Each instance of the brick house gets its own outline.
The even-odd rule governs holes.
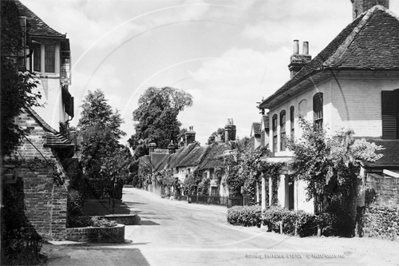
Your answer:
[[[68,180],[61,162],[64,158],[69,158],[73,156],[75,151],[75,146],[72,141],[58,131],[61,123],[65,123],[73,118],[73,98],[68,91],[68,85],[70,85],[70,71],[69,67],[70,54],[69,41],[65,34],[61,34],[50,27],[19,1],[14,0],[19,11],[20,19],[27,45],[22,60],[22,67],[35,73],[39,82],[37,89],[42,95],[44,107],[25,108],[20,116],[16,118],[16,123],[23,129],[30,129],[29,135],[24,138],[22,144],[8,157],[4,158],[5,184],[19,186],[20,191],[21,209],[33,230],[46,239],[64,239],[66,235],[67,197]]]
[[[399,169],[398,151],[399,147],[399,114],[398,110],[399,96],[399,17],[388,10],[389,6],[389,0],[377,1],[380,5],[374,5],[376,1],[368,0],[352,0],[353,12],[353,21],[344,29],[313,59],[309,54],[309,44],[304,41],[302,53],[299,52],[299,42],[295,40],[289,68],[291,79],[258,106],[264,111],[268,109],[269,127],[268,137],[270,150],[275,154],[268,161],[288,162],[292,159],[293,153],[287,149],[285,141],[287,137],[299,138],[301,134],[298,124],[298,115],[302,115],[306,119],[322,126],[326,130],[328,135],[332,135],[343,128],[353,129],[356,137],[363,137],[387,148],[381,151],[385,156],[374,163],[363,163],[364,183],[372,176],[376,179],[375,184],[381,181],[379,177],[391,175],[393,179]],[[306,185],[301,181],[293,183],[289,178],[289,172],[285,171],[282,175],[278,193],[279,204],[284,207],[297,210],[301,209],[313,213],[313,202],[306,202],[304,190]]]

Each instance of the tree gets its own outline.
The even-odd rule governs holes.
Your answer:
[[[34,90],[38,84],[38,80],[33,73],[26,70],[20,67],[23,58],[19,56],[24,47],[29,45],[29,43],[25,44],[21,41],[23,35],[19,19],[19,13],[14,1],[1,1],[1,113],[1,151],[3,155],[9,155],[21,141],[23,137],[27,135],[29,131],[21,129],[15,122],[15,118],[22,113],[25,107],[39,106],[37,100],[41,97],[40,93],[35,93]]]
[[[155,142],[158,148],[167,148],[171,141],[177,144],[181,124],[177,118],[178,114],[185,109],[184,108],[192,105],[192,96],[184,91],[168,87],[160,88],[150,87],[140,97],[138,102],[139,106],[133,113],[133,120],[138,122],[135,126],[136,133],[129,138],[129,143],[132,148],[137,150],[137,148],[141,149],[151,142]],[[142,155],[142,151],[138,151]]]
[[[103,92],[99,89],[93,92],[90,91],[83,101],[81,117],[78,123],[78,129],[82,139],[82,157],[81,161],[83,166],[85,175],[88,179],[94,193],[97,197],[101,197],[113,190],[110,188],[114,183],[115,168],[116,160],[121,149],[119,142],[120,138],[126,134],[120,130],[120,126],[123,122],[118,111],[113,112],[111,107],[108,103]],[[129,167],[126,164],[126,169]]]
[[[352,230],[355,217],[354,202],[356,196],[357,182],[357,178],[359,174],[361,161],[375,161],[383,156],[375,152],[384,148],[368,142],[364,139],[353,139],[353,130],[344,130],[331,137],[327,137],[326,132],[321,128],[315,127],[310,123],[300,117],[299,124],[303,131],[302,137],[298,140],[290,140],[288,145],[295,155],[294,160],[291,166],[296,173],[296,178],[307,181],[307,194],[309,199],[314,197],[315,201],[315,208],[317,213],[328,212],[332,211],[341,214],[349,215],[350,223],[347,227]]]
[[[217,131],[214,132],[209,136],[208,141],[208,145],[209,145],[215,142],[216,138],[216,137],[220,136],[221,137],[221,141],[224,142],[225,140],[225,132],[224,128],[218,128]]]

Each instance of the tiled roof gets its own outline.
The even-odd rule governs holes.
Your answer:
[[[181,158],[181,161],[177,163],[177,167],[197,166],[198,165],[205,154],[209,147],[210,146],[195,146],[188,154],[187,153],[185,157]]]
[[[364,162],[365,167],[378,168],[392,168],[399,169],[399,140],[372,139],[374,140],[368,140],[369,142],[373,142],[377,145],[380,145],[386,149],[375,152],[382,155],[383,153],[383,157],[378,160],[377,161],[372,163],[370,162]]]
[[[14,0],[19,11],[21,16],[26,16],[30,27],[29,31],[29,35],[33,36],[50,37],[57,37],[64,38],[67,36],[64,34],[62,34],[53,29],[49,26],[43,21],[34,13],[19,1],[18,0]]]
[[[384,7],[377,5],[361,15],[352,22],[323,50],[310,62],[305,66],[290,80],[272,95],[262,102],[260,108],[270,108],[270,103],[279,96],[305,80],[318,73],[323,73],[328,74],[325,69],[336,70],[348,69],[365,70],[399,70],[399,17]]]
[[[49,125],[32,109],[28,107],[27,106],[26,110],[36,121],[45,131],[46,138],[46,142],[45,145],[47,146],[58,147],[73,146],[72,141],[65,137],[60,133],[58,132]]]
[[[202,170],[223,167],[223,162],[222,157],[221,157],[224,152],[224,151],[229,150],[231,149],[229,144],[224,143],[213,143],[209,148],[206,153],[203,159],[198,168],[198,169]]]

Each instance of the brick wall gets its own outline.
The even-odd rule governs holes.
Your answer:
[[[82,242],[89,242],[93,243],[97,242],[106,243],[124,243],[125,226],[119,224],[114,227],[94,227],[72,228],[66,228],[67,235],[66,239],[71,241]]]
[[[30,114],[23,113],[17,118],[17,122],[23,129],[28,127],[32,129],[29,135],[18,148],[9,158],[5,158],[6,164],[11,164],[16,166],[15,171],[17,177],[23,179],[23,195],[26,217],[36,231],[43,237],[50,240],[64,239],[66,235],[67,195],[67,189],[68,181],[56,153],[49,147],[44,147],[46,140],[45,132]],[[61,184],[57,184],[54,179],[54,173],[59,173],[61,180]]]
[[[368,174],[366,185],[367,193],[366,197],[374,197],[374,204],[381,206],[390,207],[394,207],[399,206],[399,178],[385,178],[376,174]]]

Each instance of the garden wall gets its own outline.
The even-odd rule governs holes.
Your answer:
[[[124,225],[119,224],[114,227],[91,227],[69,228],[66,229],[66,239],[72,241],[80,242],[103,243],[124,243],[125,227]]]
[[[364,215],[364,232],[366,236],[373,237],[386,238],[394,240],[399,238],[399,179],[386,177],[376,174],[370,174],[367,176],[366,189],[366,207]]]

